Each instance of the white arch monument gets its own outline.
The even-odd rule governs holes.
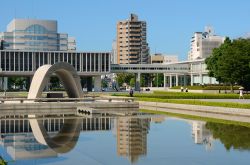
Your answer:
[[[62,82],[67,93],[69,98],[79,98],[83,97],[83,94],[80,82],[80,79],[74,67],[67,63],[61,62],[62,63],[57,63],[53,65],[45,65],[38,68],[33,77],[31,85],[29,90],[28,99],[35,99],[41,97],[42,92],[49,80],[52,75],[55,74],[59,77],[60,81]],[[65,121],[64,125],[57,135],[50,137],[46,131],[41,120],[37,120],[35,115],[29,115],[30,119],[29,120],[33,133],[37,141],[42,144],[47,145],[58,153],[64,153],[70,151],[75,145],[80,133],[80,128],[79,119],[67,120]]]
[[[73,66],[65,62],[61,62],[53,65],[44,65],[38,68],[34,75],[33,79],[32,80],[28,95],[28,99],[35,99],[41,97],[42,91],[43,91],[51,76],[54,74],[59,77],[60,81],[62,82],[65,89],[67,93],[69,98],[79,98],[83,97],[83,93],[80,82],[80,78]]]

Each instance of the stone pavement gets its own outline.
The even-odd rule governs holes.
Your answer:
[[[148,102],[140,101],[139,104],[140,105],[140,109],[145,109],[150,110],[161,111],[166,112],[183,114],[190,115],[205,117],[220,119],[237,121],[244,122],[249,122],[250,124],[250,109],[233,108],[221,107],[208,106],[194,105],[181,104],[169,103],[152,102]]]
[[[231,102],[232,104],[232,102],[236,103],[249,104],[250,104],[250,99],[198,99],[198,100],[210,102]]]

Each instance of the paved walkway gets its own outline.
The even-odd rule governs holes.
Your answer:
[[[250,104],[250,99],[198,99],[202,101],[213,102],[230,102],[239,103],[246,104]]]
[[[249,122],[250,124],[250,110],[248,109],[233,108],[221,107],[208,106],[194,105],[180,104],[170,103],[150,102],[139,101],[140,109],[145,109],[150,110],[161,111],[166,112],[183,114],[190,115],[205,117],[221,119],[245,122]]]

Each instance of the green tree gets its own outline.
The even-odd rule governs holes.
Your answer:
[[[117,81],[119,86],[122,86],[124,82],[125,83],[130,84],[130,80],[135,77],[135,75],[131,73],[118,73],[116,78],[116,82]]]
[[[58,77],[51,77],[50,80],[50,88],[52,89],[56,88],[60,88],[60,81]]]
[[[101,84],[103,85],[101,85],[103,88],[107,88],[108,86],[108,82],[104,79],[102,79]]]
[[[231,84],[231,90],[233,90],[233,85],[236,84],[243,86],[245,89],[249,90],[250,88],[249,81],[250,83],[250,69],[249,65],[250,59],[250,40],[248,39],[239,39],[231,41],[228,37],[225,41],[219,48],[214,48],[212,55],[205,60],[206,64],[207,64],[207,68],[209,71],[209,76],[214,77],[215,77],[217,81],[227,84]]]
[[[157,73],[159,74],[154,74],[153,82],[153,86],[158,87],[162,87],[164,82],[164,74],[162,73]]]
[[[135,78],[131,78],[129,84],[131,87],[135,87]]]
[[[21,86],[24,86],[25,82],[26,79],[23,77],[11,77],[8,79],[9,85],[10,87],[15,89],[19,89],[23,87]]]
[[[231,148],[243,150],[250,150],[250,128],[248,127],[241,126],[229,124],[223,124],[219,123],[207,122],[206,124],[206,128],[210,130],[212,132],[213,136],[213,138],[218,139],[223,143],[225,148],[228,150]]]

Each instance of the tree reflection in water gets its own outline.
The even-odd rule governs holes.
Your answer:
[[[229,150],[232,148],[242,150],[250,150],[250,128],[248,127],[236,125],[228,124],[215,123],[211,122],[207,122],[206,124],[206,128],[210,130],[212,132],[214,140],[215,139],[219,139],[224,145],[227,150]]]

